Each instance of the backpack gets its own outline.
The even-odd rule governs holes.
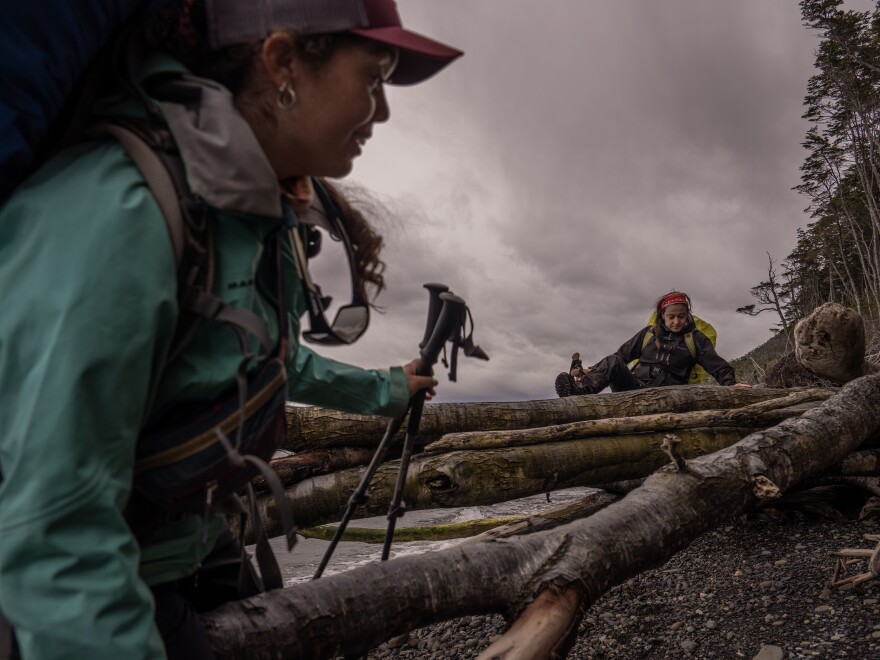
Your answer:
[[[242,354],[234,384],[212,402],[177,414],[171,413],[141,430],[135,449],[134,492],[126,513],[136,537],[142,542],[166,520],[182,514],[238,513],[241,517],[239,528],[244,556],[245,518],[250,518],[256,540],[261,579],[250,575],[259,590],[280,588],[283,582],[257,511],[251,479],[262,476],[275,498],[289,551],[296,541],[293,517],[280,480],[268,464],[286,436],[286,359],[288,334],[282,243],[286,233],[280,229],[266,241],[265,258],[275,258],[272,267],[277,284],[272,301],[278,316],[278,338],[274,342],[264,321],[251,311],[227,304],[213,294],[214,258],[212,234],[213,219],[206,203],[191,190],[182,157],[161,111],[135,77],[144,53],[143,43],[128,32],[124,47],[118,50],[125,67],[125,83],[135,100],[140,99],[147,116],[143,119],[111,118],[86,129],[84,139],[113,138],[119,142],[140,172],[161,211],[168,230],[177,268],[179,317],[164,368],[180,355],[203,322],[220,323],[235,335]],[[246,488],[251,513],[248,517],[237,493]],[[250,352],[251,337],[258,339],[260,353]],[[249,572],[250,562],[242,561],[242,572]]]
[[[98,58],[99,51],[110,41],[112,35],[139,9],[151,11],[179,4],[180,0],[42,0],[38,2],[5,2],[3,9],[3,19],[0,23],[0,86],[3,90],[0,105],[0,205],[64,136],[77,100],[86,85],[87,71]]]
[[[278,279],[279,340],[273,343],[262,320],[249,311],[227,305],[211,294],[214,268],[210,223],[187,186],[180,156],[160,145],[167,137],[139,124],[122,120],[100,124],[88,130],[88,138],[114,137],[131,157],[161,209],[171,240],[178,269],[178,296],[180,316],[165,367],[182,352],[203,320],[225,324],[238,336],[243,352],[236,384],[202,411],[144,428],[137,442],[134,475],[135,496],[126,511],[136,536],[143,542],[167,517],[182,513],[209,513],[216,510],[246,514],[236,493],[246,486],[262,581],[256,583],[260,590],[281,588],[282,580],[258,515],[251,479],[262,475],[275,497],[290,550],[295,542],[296,529],[281,481],[267,463],[286,437],[286,319],[280,257],[280,235],[274,241]],[[264,352],[261,356],[246,353],[247,335],[257,336]],[[239,529],[243,538],[245,527],[243,518]],[[252,362],[260,363],[254,370],[247,370]]]
[[[714,348],[717,340],[717,332],[711,324],[695,315],[691,314],[697,330],[707,336]],[[690,373],[687,384],[694,385],[709,381],[710,376],[700,364],[695,364]],[[693,359],[696,360],[697,356],[697,351],[692,332],[687,332],[684,337],[685,343]],[[644,349],[654,338],[653,330],[649,330],[644,336],[641,348]],[[656,311],[654,311],[648,320],[647,327],[652,328],[656,320]],[[632,370],[639,361],[635,360],[628,365]]]

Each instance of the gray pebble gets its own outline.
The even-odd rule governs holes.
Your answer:
[[[753,660],[783,660],[783,649],[778,646],[772,645],[762,645],[757,655],[754,656]]]

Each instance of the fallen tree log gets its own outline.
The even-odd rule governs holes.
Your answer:
[[[867,449],[854,452],[845,457],[840,463],[832,468],[831,472],[836,474],[860,476],[880,476],[880,450],[876,449]]]
[[[575,502],[530,516],[521,520],[495,527],[475,536],[465,539],[462,544],[476,543],[532,533],[547,530],[572,521],[587,517],[619,500],[619,496],[610,493],[598,491],[587,496]]]
[[[663,413],[631,417],[591,420],[547,427],[516,430],[459,432],[447,434],[424,447],[424,454],[431,455],[459,450],[477,450],[530,445],[599,436],[668,431],[699,428],[710,428],[714,426],[764,428],[775,425],[784,419],[802,414],[807,408],[798,405],[811,401],[822,401],[833,395],[832,390],[810,389],[783,397],[729,410],[709,410],[681,413]]]
[[[424,541],[429,540],[434,541],[464,538],[463,543],[478,542],[548,529],[588,516],[620,498],[608,493],[596,492],[576,501],[529,516],[513,516],[501,518],[472,520],[454,523],[397,528],[394,537],[395,542]],[[340,540],[370,543],[384,543],[386,528],[347,527]],[[334,525],[322,525],[299,531],[304,537],[330,540],[338,527]]]
[[[481,535],[496,528],[519,523],[529,519],[525,516],[509,516],[495,519],[478,519],[461,522],[413,527],[397,527],[394,536],[395,542],[428,541],[435,541],[456,539]],[[384,543],[386,535],[386,528],[347,527],[340,540],[368,543]],[[331,541],[337,529],[337,525],[321,525],[299,530],[300,534],[305,537]]]
[[[573,486],[588,486],[644,477],[669,461],[661,447],[664,433],[639,434],[591,438],[539,445],[473,452],[452,452],[435,456],[416,455],[411,461],[404,489],[404,500],[408,509],[442,508],[493,504]],[[316,477],[293,485],[285,490],[298,526],[307,527],[340,519],[366,468],[354,468]],[[753,429],[717,427],[710,429],[688,429],[680,432],[682,454],[688,458],[713,452],[733,444],[750,433]],[[356,510],[354,517],[385,515],[398,474],[399,460],[382,464],[375,473],[364,504]],[[280,535],[282,530],[273,498],[263,496],[257,501],[269,536]]]
[[[825,303],[814,310],[810,315],[798,322],[794,329],[795,353],[798,362],[810,372],[838,383],[845,383],[864,375],[877,372],[880,367],[865,360],[866,345],[864,320],[855,310],[836,303]]]
[[[664,412],[686,412],[701,410],[734,408],[787,395],[792,391],[787,389],[742,389],[729,387],[701,385],[661,387],[625,392],[571,397],[549,400],[485,403],[430,403],[425,405],[419,428],[419,442],[424,444],[452,432],[534,428],[594,419],[634,416]],[[326,447],[376,447],[384,434],[388,419],[383,417],[359,415],[322,408],[289,405],[287,409],[288,434],[284,449],[297,452]],[[402,443],[404,424],[396,440]]]
[[[840,393],[804,415],[753,434],[728,449],[689,461],[683,470],[661,469],[627,497],[587,518],[549,531],[484,543],[460,545],[439,552],[399,558],[229,604],[201,616],[207,635],[220,657],[253,660],[273,658],[324,658],[361,655],[386,639],[433,622],[459,616],[501,611],[515,624],[479,657],[509,660],[564,657],[577,630],[581,613],[610,588],[642,571],[657,566],[711,528],[778,495],[805,478],[822,472],[851,452],[880,427],[880,376],[870,376],[848,384]]]
[[[285,486],[291,485],[312,477],[337,471],[369,464],[374,452],[370,449],[358,447],[339,447],[341,448],[318,449],[280,458],[273,459],[270,464]],[[254,479],[254,486],[259,490],[268,490],[263,477]]]

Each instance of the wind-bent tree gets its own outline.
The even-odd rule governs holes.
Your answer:
[[[780,320],[779,327],[783,332],[788,333],[790,324],[783,309],[784,302],[782,285],[774,267],[774,262],[768,251],[768,279],[751,288],[751,295],[757,300],[758,304],[752,304],[737,308],[737,312],[752,316],[756,316],[765,311],[773,311],[778,315]]]
[[[880,308],[880,2],[870,11],[844,10],[842,0],[800,0],[803,23],[818,33],[820,40],[815,59],[816,72],[807,83],[804,118],[811,123],[802,144],[808,152],[801,167],[801,182],[795,189],[807,197],[811,221],[805,229],[798,230],[796,247],[783,263],[776,286],[765,280],[751,290],[761,307],[774,293],[789,324],[805,316],[823,302],[834,302],[853,307],[858,311],[876,314]]]

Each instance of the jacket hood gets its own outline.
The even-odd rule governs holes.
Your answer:
[[[248,123],[235,107],[232,93],[217,82],[191,75],[177,60],[160,51],[149,53],[138,68],[138,78],[145,91],[157,104],[180,151],[190,189],[214,209],[238,215],[251,215],[280,221],[284,216],[280,187],[275,173]],[[144,116],[142,103],[118,94],[100,100],[96,107],[97,117]]]
[[[278,219],[282,217],[281,195],[277,177],[249,125],[234,106],[232,94],[218,83],[188,75],[164,80],[150,89],[157,99],[182,155],[188,180],[193,191],[213,207],[224,211]]]

